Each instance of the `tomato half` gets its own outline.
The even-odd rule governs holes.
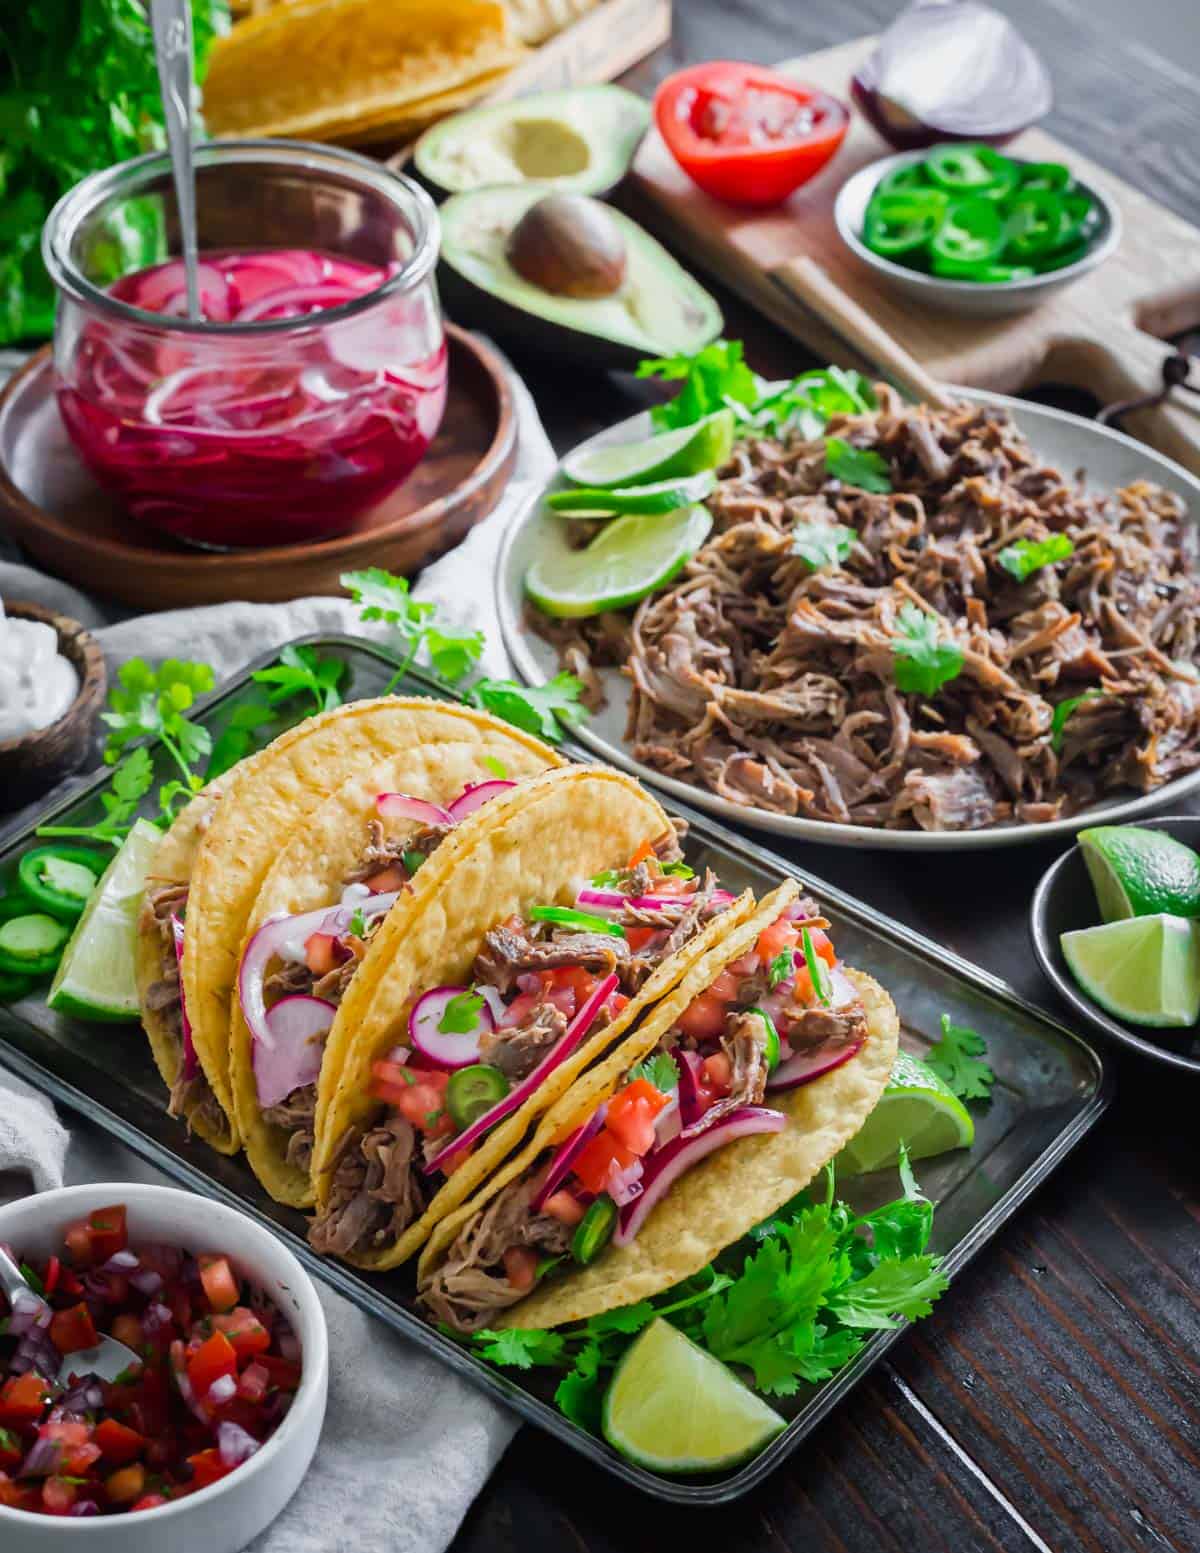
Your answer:
[[[713,61],[688,68],[665,79],[653,100],[656,124],[677,163],[704,192],[734,205],[767,206],[778,204],[819,171],[840,147],[849,125],[849,112],[843,103],[821,90],[769,69],[737,61]]]

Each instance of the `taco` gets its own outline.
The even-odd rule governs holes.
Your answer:
[[[553,1327],[653,1296],[692,1274],[801,1190],[861,1127],[887,1082],[897,1048],[898,1020],[890,998],[870,977],[838,965],[818,908],[789,881],[693,962],[672,992],[644,1012],[631,1034],[548,1108],[529,1142],[492,1175],[480,1192],[436,1225],[418,1264],[418,1298],[428,1316],[463,1333],[489,1327]]]
[[[578,767],[546,774],[497,799],[443,843],[384,918],[337,1012],[318,1079],[313,1175],[318,1211],[309,1238],[316,1249],[377,1270],[396,1266],[520,1144],[533,1122],[675,985],[693,961],[755,908],[750,894],[737,901],[710,875],[700,878],[682,863],[676,833],[664,811],[634,780],[615,771]]]
[[[468,743],[477,748],[481,764],[494,757],[515,777],[562,765],[562,757],[538,740],[480,711],[424,698],[389,697],[356,702],[306,720],[221,777],[182,812],[164,838],[151,870],[138,929],[143,1018],[165,1080],[173,1087],[172,1106],[216,1148],[231,1154],[240,1147],[230,1074],[229,1031],[234,983],[245,929],[264,878],[287,839],[330,794],[379,763],[414,749]],[[195,1056],[190,1073],[185,1050]],[[171,917],[184,928],[180,937]]]

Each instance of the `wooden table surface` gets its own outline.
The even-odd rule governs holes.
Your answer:
[[[700,1513],[665,1507],[621,1485],[537,1430],[524,1428],[464,1522],[453,1553],[662,1553],[694,1537],[704,1546],[761,1553],[861,1553],[990,1550],[1195,1550],[1200,1548],[1200,1229],[1198,1085],[1138,1062],[1117,1061],[1117,1098],[1098,1128],[840,1409],[766,1484],[732,1507]],[[1169,55],[1139,40],[1138,6],[1123,7],[1120,23],[1098,21],[1110,0],[996,0],[1052,64],[1059,103],[1047,127],[1200,224],[1200,76],[1194,74],[1200,16],[1195,0],[1175,0],[1183,46]],[[796,846],[794,860],[989,969],[1063,1016],[1032,957],[1025,921],[1033,885],[1058,848],[931,858]],[[677,0],[674,44],[634,72],[627,83],[643,91],[680,64],[727,54],[769,63],[877,30],[898,10],[898,0],[842,0],[835,6],[784,0]],[[630,411],[629,389],[612,379],[530,369],[527,378],[560,450]],[[752,365],[773,378],[806,368],[795,346],[725,296],[728,335],[744,337]]]

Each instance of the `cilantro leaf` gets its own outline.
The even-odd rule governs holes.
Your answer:
[[[682,861],[667,862],[660,865],[663,875],[687,879],[695,877],[695,872],[689,865]]]
[[[805,523],[797,526],[791,534],[791,552],[801,557],[812,571],[837,567],[847,560],[858,537],[856,530],[847,526],[812,523]]]
[[[345,664],[339,659],[321,656],[314,647],[289,645],[281,650],[278,663],[251,675],[255,682],[274,686],[268,697],[270,704],[275,706],[296,696],[308,695],[311,699],[316,712],[328,711],[342,704],[338,684],[345,671]]]
[[[899,612],[897,634],[892,638],[893,668],[896,685],[903,692],[932,696],[945,684],[956,678],[961,671],[964,659],[963,651],[955,642],[939,640],[939,617],[911,603],[906,603]]]
[[[886,459],[876,452],[855,447],[842,438],[833,437],[826,439],[826,469],[829,474],[846,484],[870,493],[886,494],[892,491],[890,468]]]
[[[236,707],[224,729],[214,741],[205,770],[205,781],[211,781],[236,765],[249,751],[253,742],[252,736],[258,729],[274,720],[275,714],[270,706],[262,702],[253,701],[243,703]]]
[[[426,860],[427,854],[414,849],[406,849],[402,854],[402,864],[410,876],[416,873]]]
[[[631,1083],[639,1079],[644,1079],[654,1087],[664,1094],[678,1088],[679,1080],[679,1070],[673,1058],[667,1052],[660,1052],[634,1065],[627,1074],[625,1083]]]
[[[503,762],[493,755],[485,755],[482,759],[483,763],[496,779],[503,780],[508,779],[508,771]]]
[[[1055,753],[1062,753],[1067,723],[1081,703],[1105,694],[1100,689],[1093,687],[1077,696],[1066,698],[1055,705],[1050,730],[1050,744]]]
[[[474,1030],[478,1022],[478,1017],[484,1001],[482,995],[466,990],[449,999],[444,1008],[437,1029],[444,1034],[467,1034]]]
[[[563,1352],[565,1339],[559,1332],[539,1329],[513,1329],[504,1330],[482,1329],[471,1336],[471,1344],[483,1358],[497,1365],[527,1370],[536,1366],[557,1365]]]
[[[771,960],[768,972],[769,986],[772,990],[793,975],[795,959],[794,949],[789,947],[783,950]]]
[[[601,1434],[603,1393],[604,1387],[600,1373],[589,1374],[579,1370],[575,1370],[563,1377],[556,1388],[554,1398],[556,1404],[565,1416],[580,1427],[595,1435]]]
[[[1062,533],[1056,533],[1043,540],[1020,539],[1002,549],[998,556],[999,564],[1019,582],[1023,582],[1046,565],[1069,558],[1074,554],[1075,546],[1070,537]]]
[[[829,1300],[830,1309],[844,1326],[859,1329],[889,1330],[897,1324],[896,1317],[918,1318],[929,1314],[933,1303],[948,1286],[948,1278],[940,1269],[936,1258],[923,1255],[881,1260],[866,1276],[832,1291]]]
[[[994,1080],[994,1072],[981,1055],[987,1050],[984,1038],[971,1028],[954,1024],[945,1012],[941,1017],[942,1038],[927,1053],[924,1060],[961,1100],[977,1099],[988,1100]]]
[[[143,746],[132,750],[114,767],[109,790],[100,794],[100,803],[104,811],[103,818],[92,826],[41,826],[36,833],[41,837],[82,837],[118,846],[129,830],[139,805],[153,783],[153,763],[148,750]]]
[[[456,683],[477,663],[482,653],[485,641],[483,631],[477,630],[461,633],[448,632],[431,625],[425,631],[425,644],[431,665],[440,678],[450,683]]]
[[[740,341],[718,340],[705,346],[695,354],[644,360],[639,363],[635,374],[640,378],[682,379],[684,386],[672,400],[651,410],[651,418],[656,429],[661,430],[690,425],[729,403],[753,406],[761,396],[763,383],[743,361],[743,347]]]
[[[368,930],[364,913],[361,905],[354,909],[347,931],[349,935],[362,939],[366,938]]]
[[[544,687],[523,686],[512,680],[479,679],[468,691],[467,698],[474,705],[552,743],[562,742],[562,725],[570,728],[578,725],[588,715],[578,701],[582,685],[577,677],[564,671],[557,674]]]
[[[365,621],[379,621],[392,625],[405,640],[418,635],[435,612],[433,603],[419,602],[411,599],[408,579],[390,573],[377,566],[360,571],[341,573],[339,580],[341,585],[361,607],[361,618]]]

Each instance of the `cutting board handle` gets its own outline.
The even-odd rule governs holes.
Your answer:
[[[935,408],[947,408],[952,401],[948,391],[852,298],[832,281],[827,272],[810,257],[805,255],[786,259],[771,271],[772,276],[793,298],[819,317],[857,354],[876,364],[880,370],[910,396]]]

